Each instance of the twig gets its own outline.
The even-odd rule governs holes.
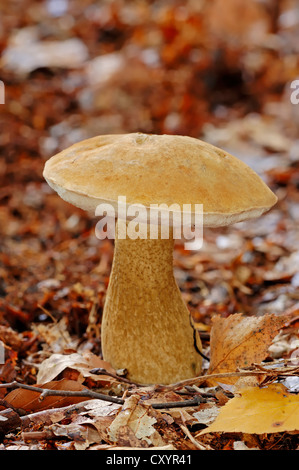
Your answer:
[[[59,415],[63,414],[65,418],[69,417],[73,413],[78,413],[82,410],[85,410],[89,403],[97,399],[92,399],[90,400],[85,400],[79,403],[74,404],[63,407],[47,409],[28,414],[21,417],[22,427],[25,428],[33,424],[41,424],[48,425],[53,424],[53,420],[55,415],[59,414]]]
[[[37,440],[52,439],[56,437],[54,433],[50,430],[46,430],[42,431],[38,431],[22,432],[22,434],[21,434],[24,441],[33,440]]]
[[[188,400],[186,400],[174,402],[156,403],[152,403],[151,406],[156,409],[164,409],[181,407],[198,406],[202,403],[203,400],[202,400],[201,396],[196,396],[195,398]]]
[[[192,385],[196,384],[198,385],[208,380],[219,378],[240,377],[244,377],[254,375],[266,375],[275,377],[282,376],[291,376],[299,370],[299,366],[293,367],[280,369],[248,370],[241,370],[230,372],[208,374],[181,381],[173,384],[167,385],[157,385],[155,390],[163,391],[170,390],[174,390],[177,388],[181,388],[187,385]]]
[[[214,450],[209,446],[205,446],[201,444],[193,437],[191,433],[188,429],[186,425],[186,422],[182,413],[183,412],[180,412],[181,418],[184,424],[180,424],[180,427],[194,445],[200,450]]]
[[[142,387],[144,385],[134,382],[133,382],[126,378],[113,373],[103,368],[95,368],[89,371],[89,372],[96,375],[105,375],[110,376],[122,382],[132,385],[134,385],[138,387]]]
[[[89,389],[85,389],[80,391],[54,390],[50,389],[45,389],[40,387],[32,386],[26,384],[22,384],[15,381],[12,382],[4,384],[0,384],[0,388],[4,388],[13,389],[19,388],[26,389],[31,391],[40,393],[41,394],[40,398],[41,400],[48,396],[58,396],[75,397],[94,398],[119,404],[123,404],[125,400],[119,399],[121,398],[109,396],[101,393],[95,392]]]
[[[287,376],[291,376],[299,370],[298,366],[286,368],[269,370],[270,369],[256,370],[244,370],[231,372],[210,374],[200,376],[169,385],[159,385],[155,386],[155,390],[165,391],[183,387],[202,383],[209,379],[235,377],[244,377],[254,375],[259,376],[259,375],[272,377]],[[15,381],[8,383],[0,384],[0,388],[12,389],[21,388],[42,394],[40,396],[41,401],[48,396],[56,396],[77,397],[97,399],[122,405],[126,402],[124,399],[119,397],[111,396],[90,390],[91,389],[84,389],[80,391],[72,391],[47,389],[20,383]],[[202,401],[201,395],[198,395],[190,400],[186,400],[175,402],[152,403],[151,406],[156,409],[171,408],[190,406],[198,406]]]
[[[297,365],[290,366],[281,368],[282,367],[278,367],[274,368],[273,365],[279,364],[279,361],[275,362],[277,363],[270,362],[268,366],[257,363],[254,363],[253,366],[260,370],[267,372],[271,371],[285,375],[285,371],[289,374],[299,372],[299,366]],[[290,360],[291,359],[285,359],[286,362]]]
[[[182,425],[180,425],[180,427],[182,430],[187,436],[194,445],[200,450],[207,450],[206,447],[203,446],[198,442],[196,440],[192,435],[186,426]]]
[[[78,397],[91,398],[103,400],[109,402],[116,403],[122,405],[126,402],[124,399],[107,395],[101,393],[95,392],[89,389],[85,389],[80,391],[54,390],[50,389],[45,389],[40,387],[32,386],[26,384],[22,384],[15,381],[13,382],[4,384],[0,384],[0,388],[5,388],[12,389],[21,388],[36,392],[41,394],[40,398],[41,400],[48,396],[55,396]],[[156,409],[172,408],[190,406],[198,406],[201,402],[200,396],[188,400],[173,402],[152,403],[151,406]]]

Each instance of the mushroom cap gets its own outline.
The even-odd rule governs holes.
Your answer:
[[[55,155],[46,162],[43,175],[50,186],[66,201],[82,209],[94,212],[100,203],[110,203],[117,213],[119,196],[125,196],[127,205],[140,204],[148,208],[153,204],[179,205],[182,211],[184,204],[191,204],[191,214],[196,204],[203,204],[203,220],[205,226],[222,226],[259,216],[270,208],[277,202],[277,198],[259,176],[241,160],[210,144],[189,136],[173,135],[156,135],[136,133],[97,136],[77,143]]]

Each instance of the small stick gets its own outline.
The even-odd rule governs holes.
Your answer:
[[[163,391],[170,390],[174,390],[177,388],[181,388],[187,385],[192,385],[196,384],[198,385],[210,379],[220,378],[235,377],[244,377],[254,375],[267,375],[272,377],[285,376],[292,376],[299,368],[297,365],[295,368],[293,367],[281,369],[251,370],[245,370],[229,372],[209,374],[196,377],[189,379],[184,380],[173,384],[167,385],[157,385],[155,390]]]
[[[216,378],[233,377],[235,376],[240,377],[255,375],[266,375],[270,377],[287,376],[292,376],[299,368],[298,366],[288,368],[272,370],[244,370],[232,372],[210,374],[197,377],[169,385],[158,385],[154,388],[161,391],[172,390],[190,385],[199,384],[207,380]],[[0,384],[0,388],[7,388],[12,389],[21,388],[33,391],[41,394],[41,400],[48,396],[56,396],[79,397],[100,399],[106,401],[123,405],[124,403],[124,399],[117,397],[107,395],[87,389],[79,391],[55,390],[38,387],[19,383],[15,381],[5,384]],[[201,401],[201,397],[197,396],[194,399],[175,402],[153,403],[151,406],[156,409],[163,408],[168,408],[188,406],[197,406]]]
[[[120,381],[128,384],[138,386],[136,387],[141,387],[144,385],[135,382],[131,382],[130,380],[126,378],[110,372],[103,368],[95,368],[89,371],[89,372],[96,375],[105,375],[110,376]]]
[[[183,415],[181,411],[180,412],[181,418],[184,424],[180,424],[180,427],[194,445],[200,450],[214,450],[209,446],[205,446],[201,444],[193,437],[191,433],[188,429],[186,425],[186,422]]]
[[[125,400],[121,398],[110,396],[87,389],[79,391],[56,390],[46,389],[42,388],[19,383],[15,381],[10,383],[4,384],[0,384],[0,388],[11,388],[9,389],[21,388],[33,391],[41,394],[41,399],[43,399],[47,396],[56,396],[79,397],[94,398],[122,405],[125,403]],[[201,397],[195,397],[194,399],[175,402],[152,403],[151,406],[156,409],[171,408],[189,406],[198,406],[201,402]]]
[[[46,430],[42,431],[36,431],[26,432],[22,432],[22,437],[24,441],[33,440],[37,440],[52,439],[56,437],[54,433],[50,430]]]
[[[21,388],[36,392],[41,394],[41,400],[48,396],[58,396],[75,397],[94,398],[119,404],[123,404],[125,400],[119,399],[121,398],[109,396],[101,393],[95,392],[89,389],[85,389],[80,391],[54,390],[50,389],[45,389],[40,387],[32,386],[26,384],[22,384],[15,381],[4,384],[0,384],[0,388],[7,388],[12,389]]]
[[[83,410],[85,410],[90,401],[93,401],[94,399],[89,400],[85,400],[79,403],[74,404],[63,407],[55,408],[48,409],[35,412],[21,417],[22,427],[23,429],[32,424],[41,424],[48,425],[53,424],[53,417],[58,414],[60,415],[62,414],[66,417],[70,416],[74,412],[78,413]]]
[[[156,409],[164,409],[181,407],[198,406],[203,402],[201,396],[197,396],[192,399],[174,402],[156,403],[152,403],[151,406]]]

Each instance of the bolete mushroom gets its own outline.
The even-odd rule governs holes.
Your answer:
[[[203,225],[211,227],[219,227],[257,217],[272,207],[278,199],[257,174],[239,159],[212,145],[191,137],[175,135],[150,135],[139,133],[118,135],[102,135],[79,142],[49,159],[45,165],[44,176],[49,185],[66,201],[85,210],[94,212],[100,203],[110,203],[117,210],[118,196],[125,196],[128,204],[140,204],[148,208],[153,204],[177,204],[182,208],[184,204],[203,204]],[[126,369],[131,380],[146,384],[158,383],[169,384],[198,375],[201,370],[201,342],[194,328],[189,311],[182,298],[173,273],[173,237],[171,229],[168,238],[118,238],[116,229],[114,257],[104,309],[101,330],[101,340],[103,356],[116,369]]]

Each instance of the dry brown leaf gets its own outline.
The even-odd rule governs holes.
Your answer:
[[[48,396],[41,401],[40,398],[41,393],[21,388],[13,390],[5,396],[5,402],[17,409],[21,409],[32,412],[43,410],[53,407],[61,407],[80,402],[89,399],[85,397]],[[80,391],[85,388],[79,382],[70,380],[62,379],[63,380],[45,383],[41,386],[45,389],[57,390]]]
[[[67,329],[67,320],[65,316],[59,321],[52,324],[47,324],[39,323],[32,325],[32,331],[39,337],[40,341],[47,344],[51,348],[51,352],[58,353],[62,353],[65,348],[71,349],[75,349],[78,342],[78,338],[74,341],[71,337]]]
[[[59,374],[67,369],[72,369],[80,373],[79,380],[83,381],[85,377],[89,377],[96,381],[107,382],[109,383],[114,380],[109,376],[91,374],[90,371],[95,368],[103,368],[111,372],[115,373],[115,371],[108,362],[102,360],[97,356],[89,352],[84,353],[60,354],[53,354],[41,363],[37,377],[37,383],[44,383],[53,380],[59,376]]]
[[[91,444],[100,443],[102,440],[102,436],[98,432],[93,426],[86,426],[76,423],[72,423],[67,425],[56,424],[51,426],[51,430],[56,436],[63,437],[67,437],[74,441],[74,446],[76,450],[84,450],[88,448]]]
[[[108,433],[108,429],[111,424],[115,418],[115,416],[121,405],[113,403],[109,403],[99,399],[95,399],[97,400],[92,400],[86,403],[86,406],[84,406],[84,411],[82,411],[77,415],[72,418],[72,424],[85,425],[94,427],[100,437],[100,440],[109,441]],[[93,433],[93,439],[95,436]],[[94,442],[100,442],[98,440]]]
[[[0,325],[0,339],[5,345],[9,346],[15,350],[19,350],[23,345],[24,344],[24,340],[21,335],[14,330],[10,327],[2,325]]]
[[[294,394],[288,393],[285,387],[281,384],[273,384],[265,388],[250,387],[241,391],[240,396],[235,397],[222,407],[219,414],[215,420],[210,426],[199,433],[198,435],[213,432],[239,432],[251,434],[257,434],[298,431],[299,429],[299,396]]]
[[[273,339],[286,321],[286,317],[270,314],[259,317],[246,317],[241,314],[234,314],[226,318],[214,317],[211,332],[210,342],[211,354],[210,364],[208,374],[228,372],[232,372],[239,368],[249,367],[252,363],[259,363],[265,359],[269,347]],[[224,378],[222,382],[233,384],[238,378]]]
[[[149,405],[142,404],[138,403],[141,398],[137,395],[133,395],[126,400],[122,408],[112,423],[109,428],[109,435],[112,442],[116,442],[120,445],[129,445],[129,443],[133,446],[147,447],[149,445],[161,446],[166,444],[153,425],[157,423],[157,419],[150,414],[150,409]]]
[[[81,415],[87,415],[95,419],[103,417],[115,415],[117,409],[118,411],[121,406],[121,405],[114,403],[110,403],[106,401],[99,399],[95,399],[93,400],[89,400],[84,406],[85,411],[81,411]]]

